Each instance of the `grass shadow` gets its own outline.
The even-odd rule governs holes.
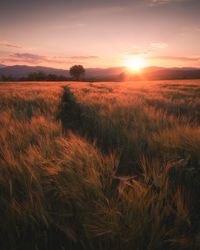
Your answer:
[[[123,127],[120,123],[115,123],[108,116],[98,115],[92,107],[79,103],[71,91],[68,87],[64,87],[64,91],[61,100],[59,108],[59,113],[58,117],[61,121],[64,134],[69,130],[70,130],[78,134],[83,137],[86,137],[89,141],[94,142],[101,150],[104,153],[116,152],[120,156],[120,160],[117,172],[117,175],[129,175],[133,174],[133,170],[132,153],[131,141]]]

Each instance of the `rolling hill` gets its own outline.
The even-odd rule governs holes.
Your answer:
[[[152,67],[148,67],[142,70],[142,74],[134,73],[130,74],[126,73],[126,69],[123,67],[112,67],[110,68],[86,68],[86,78],[94,78],[98,79],[107,78],[109,79],[118,77],[122,73],[128,75],[128,79],[141,79],[139,78],[151,80],[160,79],[200,79],[200,68],[172,68]],[[36,72],[43,72],[47,74],[54,74],[58,76],[62,76],[69,77],[69,70],[59,69],[46,67],[36,66],[19,65],[11,66],[0,65],[0,76],[10,76],[16,78],[26,77],[30,74]]]

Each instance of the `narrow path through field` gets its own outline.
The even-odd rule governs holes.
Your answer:
[[[64,91],[61,100],[59,114],[59,118],[61,121],[64,133],[70,130],[74,132],[79,134],[80,136],[85,137],[90,141],[95,143],[100,149],[103,153],[116,152],[120,155],[120,160],[119,165],[117,171],[117,175],[121,176],[132,175],[133,173],[133,156],[130,150],[130,141],[123,129],[120,126],[120,124],[116,124],[108,117],[101,116],[95,112],[92,108],[83,104],[79,103],[73,94],[68,87],[64,87]]]

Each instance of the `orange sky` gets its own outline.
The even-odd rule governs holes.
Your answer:
[[[82,64],[86,67],[109,67],[122,66],[123,62],[127,58],[137,55],[143,56],[146,60],[149,66],[158,66],[173,67],[175,66],[200,67],[200,17],[199,13],[200,5],[200,0],[106,0],[67,0],[69,1],[60,0],[56,1],[50,0],[39,1],[23,0],[19,1],[13,0],[8,0],[1,4],[0,13],[0,23],[1,27],[0,36],[0,64],[13,65],[21,64],[32,65],[40,65],[67,69],[74,64]]]

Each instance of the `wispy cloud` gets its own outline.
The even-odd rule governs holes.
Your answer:
[[[25,60],[36,61],[42,61],[47,60],[47,57],[40,55],[28,53],[13,53],[15,54],[11,54],[11,57]]]
[[[126,57],[128,56],[141,55],[145,56],[150,55],[153,50],[151,49],[153,48],[147,48],[145,49],[144,47],[144,49],[139,46],[133,46],[131,50],[123,53],[121,53],[121,55]]]
[[[0,41],[0,46],[11,48],[16,48],[14,49],[18,48],[16,49],[22,49],[23,47],[17,44],[6,41]]]
[[[175,56],[152,56],[149,58],[153,59],[166,60],[184,61],[191,62],[196,62],[200,61],[200,57],[191,57]]]
[[[182,3],[180,2],[190,1],[188,0],[147,0],[149,1],[149,5],[152,6],[156,6],[169,4],[174,3]]]
[[[72,56],[68,58],[72,59],[83,60],[94,59],[98,59],[99,57],[98,56],[90,55],[88,56]]]
[[[159,42],[153,42],[155,43],[150,43],[150,46],[154,49],[164,49],[168,47],[168,44],[167,43]]]
[[[46,56],[36,54],[26,53],[13,53],[15,54],[11,54],[7,60],[9,60],[11,62],[21,62],[31,64],[49,63],[55,63],[59,61],[59,63],[64,63],[64,60],[61,60],[50,58]]]
[[[12,63],[25,63],[33,65],[42,64],[67,64],[72,63],[81,62],[94,59],[98,59],[98,56],[92,55],[83,55],[77,56],[79,55],[73,56],[60,57],[58,56],[48,56],[36,54],[28,53],[15,53],[8,56],[10,57],[4,58],[4,62],[5,61]]]
[[[163,42],[153,42],[149,44],[150,45],[145,48],[141,48],[140,46],[133,46],[131,50],[130,48],[130,51],[122,53],[121,55],[124,56],[132,56],[136,55],[137,57],[137,55],[146,56],[151,56],[152,53],[159,49],[164,49],[168,47],[169,45],[167,43]]]

